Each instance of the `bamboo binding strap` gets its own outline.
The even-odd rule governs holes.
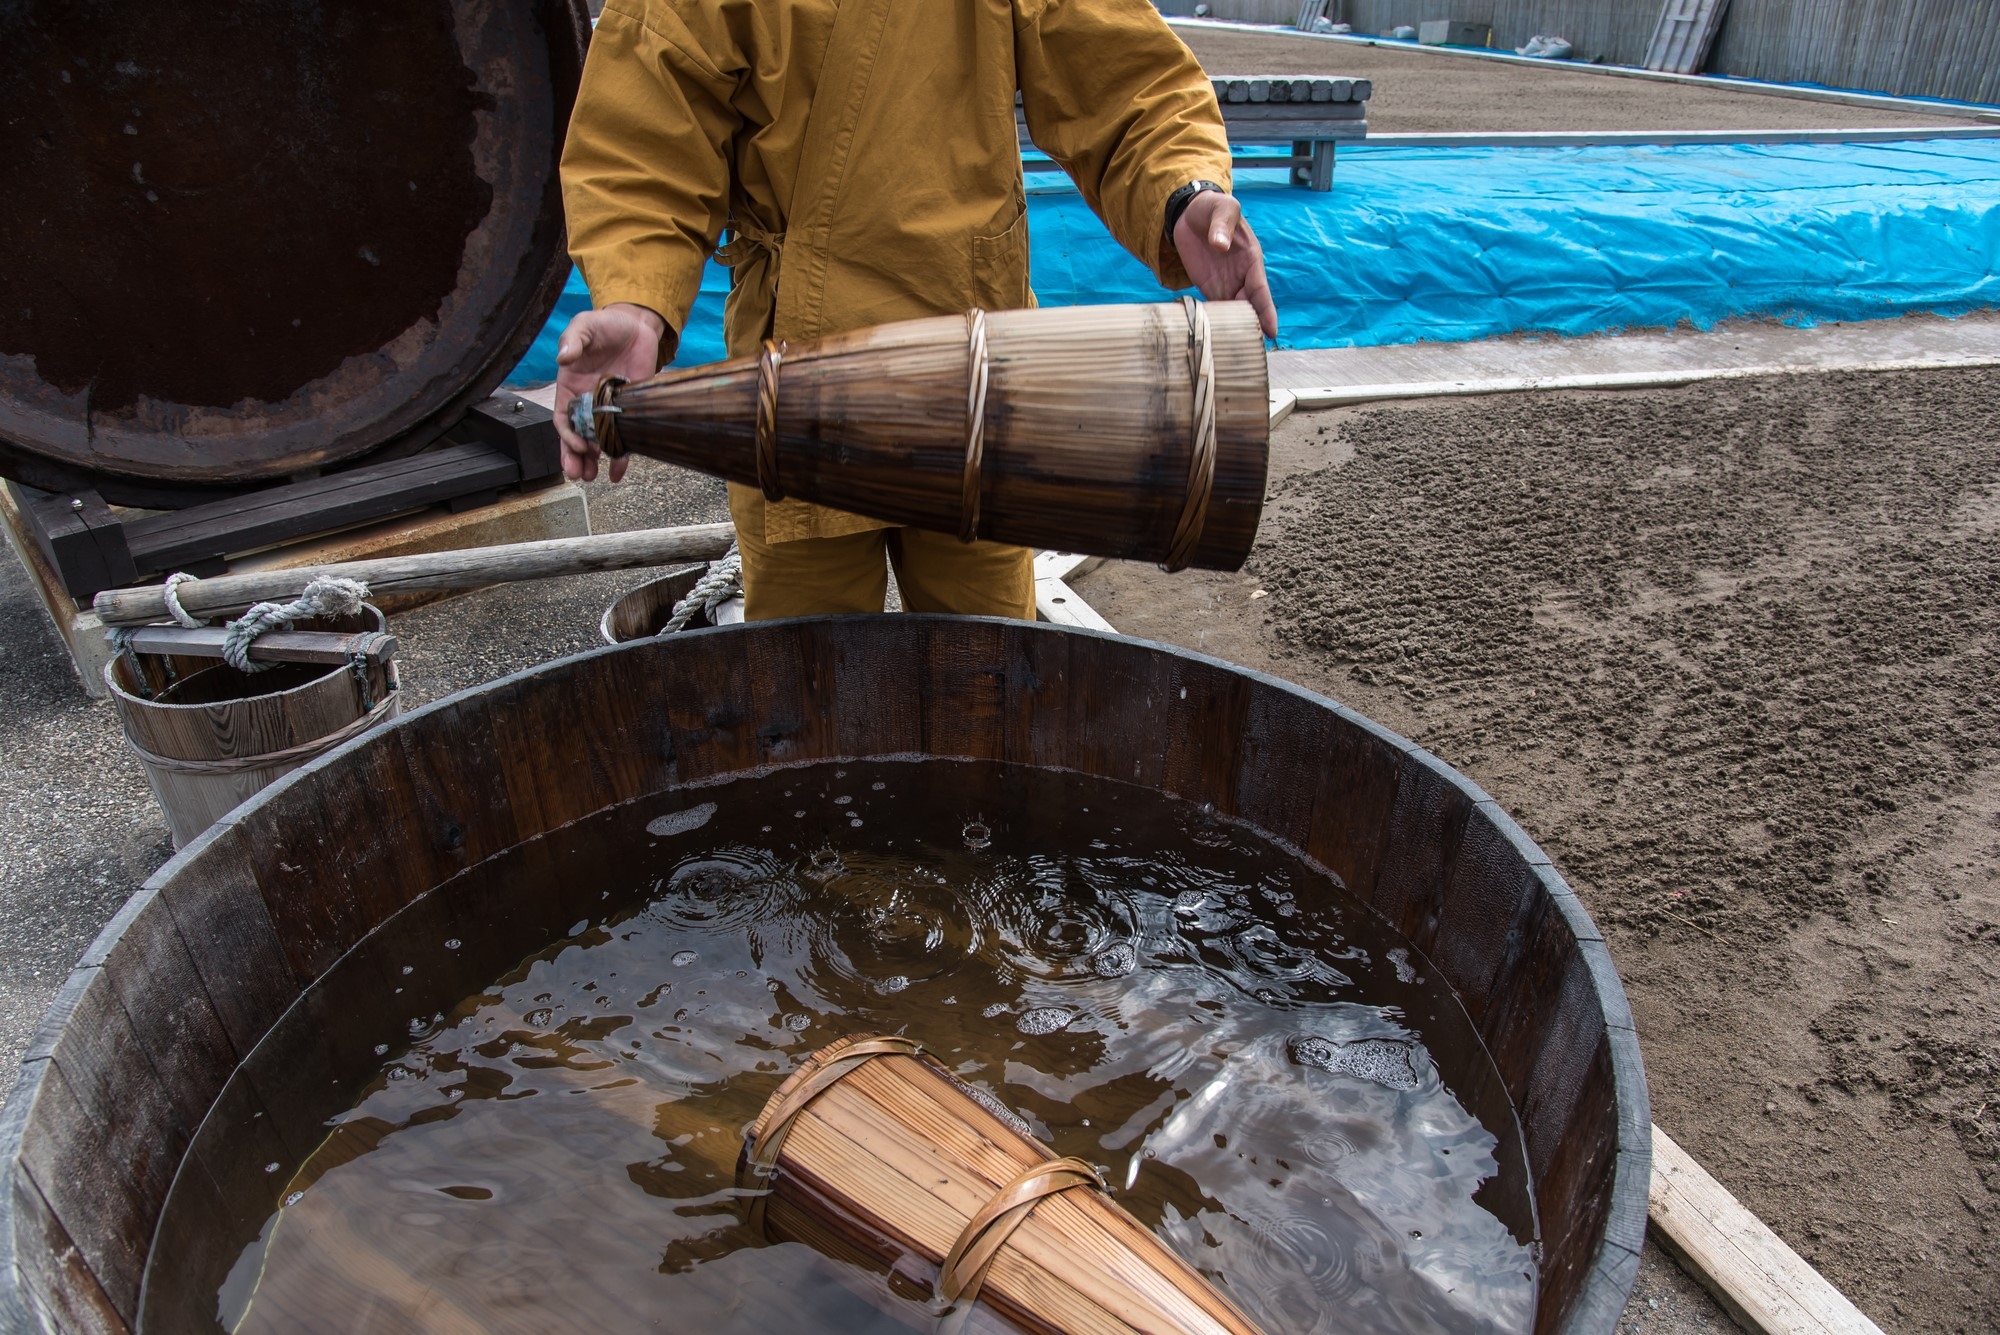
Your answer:
[[[768,339],[763,342],[758,364],[758,392],[755,423],[755,465],[758,484],[766,500],[773,503],[785,498],[777,479],[777,402],[779,374],[787,344],[780,341]]]
[[[254,770],[304,764],[371,728],[385,719],[397,703],[397,688],[391,687],[385,697],[355,719],[328,734],[294,746],[271,752],[206,760],[192,760],[160,755],[143,746],[127,732],[126,744],[142,762],[162,770],[193,775],[225,775]]]
[[[1079,1187],[1109,1190],[1097,1168],[1083,1160],[1068,1156],[1039,1164],[1022,1172],[1000,1191],[968,1222],[941,1265],[936,1294],[946,1303],[970,1306],[975,1302],[991,1262],[1040,1201],[1051,1195]]]
[[[960,540],[968,544],[977,541],[980,513],[985,407],[990,371],[986,334],[986,311],[975,307],[967,311],[968,339],[968,377],[967,438],[963,471]]]
[[[794,1120],[813,1100],[864,1063],[876,1057],[891,1055],[919,1056],[923,1050],[918,1042],[895,1034],[858,1039],[818,1069],[769,1111],[762,1130],[747,1151],[748,1163],[759,1180],[765,1180],[772,1171]],[[765,1195],[752,1202],[748,1223],[753,1230],[762,1230]]]
[[[1189,352],[1193,409],[1192,448],[1189,481],[1183,511],[1173,535],[1164,569],[1171,572],[1186,568],[1205,524],[1206,512],[1214,481],[1217,448],[1214,385],[1214,364],[1209,313],[1205,304],[1192,297],[1182,297],[1189,322]]]

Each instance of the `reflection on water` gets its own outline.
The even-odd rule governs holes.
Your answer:
[[[444,1015],[424,1016],[282,1193],[282,1204],[221,1283],[218,1316],[241,1331],[537,1330],[852,1331],[930,1329],[907,1285],[747,1233],[734,1172],[744,1129],[779,1082],[811,1050],[858,1030],[907,1032],[1055,1148],[1104,1166],[1118,1199],[1273,1332],[1527,1331],[1533,1316],[1532,1222],[1516,1127],[1462,1012],[1417,953],[1310,864],[1244,830],[1145,790],[1066,777],[1056,793],[1022,799],[1019,786],[1051,781],[989,767],[1022,812],[1061,802],[1062,820],[1007,819],[1004,798],[955,804],[924,778],[940,767],[890,763],[797,770],[615,812],[568,836],[554,875],[601,880],[603,910]]]

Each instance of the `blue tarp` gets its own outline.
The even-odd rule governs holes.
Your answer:
[[[1306,347],[1468,340],[1526,330],[1575,335],[1614,329],[1713,324],[1728,317],[1767,316],[1805,323],[2000,307],[2000,140],[1933,140],[1896,144],[1836,145],[1428,149],[1363,146],[1341,150],[1332,193],[1293,189],[1279,171],[1238,171],[1238,192],[1266,250],[1282,325],[1281,346]],[[1163,295],[1146,270],[1122,251],[1058,172],[1030,176],[1030,228],[1034,285],[1043,305],[1159,300]],[[687,365],[722,358],[721,315],[727,273],[711,264],[677,361]],[[557,313],[513,378],[522,385],[552,379],[555,334],[589,296],[574,276]]]

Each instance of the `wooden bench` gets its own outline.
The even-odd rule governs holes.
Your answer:
[[[1373,91],[1368,79],[1255,76],[1216,76],[1212,81],[1231,147],[1290,144],[1292,183],[1317,191],[1330,191],[1337,143],[1363,140],[1367,133],[1366,105]],[[1266,157],[1234,156],[1236,168],[1272,168],[1285,160]],[[1017,127],[1022,148],[1033,147],[1017,97]],[[1061,170],[1054,161],[1031,159],[1023,164],[1028,171]]]

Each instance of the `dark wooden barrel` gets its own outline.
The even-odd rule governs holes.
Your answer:
[[[171,505],[294,475],[386,448],[424,444],[497,386],[535,337],[569,274],[557,165],[589,30],[583,0],[262,0],[226,5],[149,5],[107,0],[21,0],[0,7],[0,228],[11,253],[0,269],[0,473],[53,491],[95,486],[112,503]]]
[[[1611,1335],[1637,1272],[1650,1172],[1650,1111],[1630,1012],[1600,934],[1550,861],[1485,793],[1428,753],[1320,696],[1213,659],[1124,638],[1007,621],[904,615],[765,623],[644,640],[556,662],[412,712],[287,776],[210,829],[151,878],[84,954],[32,1045],[0,1122],[0,1329],[115,1333],[129,1329],[164,1200],[178,1170],[198,1176],[220,1165],[181,1163],[195,1129],[211,1114],[266,1140],[279,1170],[292,1154],[269,1128],[341,1111],[409,1012],[385,1001],[380,1014],[309,1025],[282,1108],[239,1081],[225,1106],[217,1098],[241,1058],[278,1024],[312,1020],[313,983],[381,922],[452,898],[426,893],[500,851],[621,802],[796,762],[924,755],[1059,768],[1150,786],[1241,819],[1315,858],[1415,943],[1459,993],[1520,1114],[1544,1247],[1537,1331]],[[439,978],[448,1003],[488,981],[481,941],[515,950],[524,924],[557,939],[598,888],[538,876],[449,920],[467,976]],[[213,1318],[213,1292],[177,1297],[187,1330]],[[223,1203],[238,1187],[216,1187],[216,1230],[244,1225]],[[201,1235],[161,1239],[181,1257],[205,1252]],[[270,1171],[252,1189],[282,1191],[288,1172]],[[241,1248],[220,1235],[205,1250]],[[148,1292],[153,1313],[171,1296]]]

